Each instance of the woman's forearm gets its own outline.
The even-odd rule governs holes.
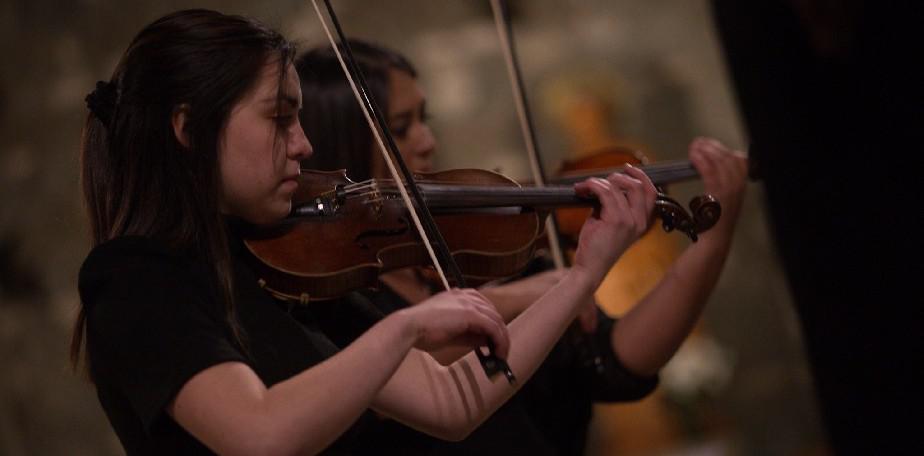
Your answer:
[[[748,166],[744,154],[732,150],[712,138],[698,138],[690,143],[690,160],[703,179],[705,193],[715,196],[722,205],[722,215],[715,226],[701,235],[698,242],[688,247],[654,289],[615,325],[612,336],[613,349],[628,369],[642,376],[652,376],[670,359],[693,328],[718,280],[730,248],[745,192]]]
[[[542,296],[564,276],[564,270],[549,270],[525,278],[494,286],[484,287],[479,290],[497,309],[506,322],[510,322]]]
[[[347,429],[369,406],[373,398],[403,360],[415,341],[414,328],[402,313],[382,320],[344,350],[325,361],[267,389],[251,368],[242,363],[224,363],[208,368],[187,381],[167,410],[180,425],[213,450],[221,454],[313,454],[325,448]]]
[[[565,270],[549,270],[521,279],[498,285],[485,287],[478,289],[494,306],[505,322],[511,322],[528,307],[535,302],[564,276]],[[449,365],[472,351],[471,345],[458,344],[444,347],[429,354],[442,365]]]
[[[384,319],[335,356],[316,366],[286,381],[273,386],[267,393],[266,404],[280,429],[282,439],[303,440],[307,445],[298,449],[312,454],[326,447],[349,427],[370,405],[376,394],[394,373],[416,340],[416,334],[403,315],[399,313]],[[315,437],[309,438],[305,435],[314,433]]]
[[[731,227],[719,226],[717,231],[704,233],[698,242],[689,246],[676,261],[657,285],[614,326],[611,341],[614,351],[627,369],[640,376],[651,376],[656,374],[671,358],[694,327],[721,273],[731,242]]]

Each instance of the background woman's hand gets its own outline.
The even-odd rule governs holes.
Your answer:
[[[447,346],[461,344],[473,346],[484,346],[489,339],[495,345],[495,354],[502,358],[506,358],[509,348],[509,334],[502,318],[493,305],[478,291],[471,289],[452,289],[435,295],[417,305],[404,309],[399,312],[409,319],[416,334],[415,348],[430,352]]]
[[[702,177],[705,192],[715,197],[719,202],[722,208],[722,214],[719,220],[719,226],[733,227],[738,217],[745,193],[747,177],[748,159],[742,152],[732,150],[717,140],[710,138],[701,137],[693,140],[689,147],[689,158]]]
[[[581,330],[586,333],[589,334],[593,333],[596,329],[598,324],[598,305],[595,299],[592,297],[580,307],[576,320],[580,326]]]
[[[601,205],[587,220],[582,228],[573,266],[587,269],[597,281],[601,280],[612,265],[624,251],[648,229],[651,219],[656,196],[656,189],[648,177],[639,169],[629,166],[626,170],[626,174],[614,173],[604,179],[593,178],[575,185],[575,189],[579,194],[587,196],[594,195]]]

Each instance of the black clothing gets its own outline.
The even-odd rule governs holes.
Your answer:
[[[832,455],[924,454],[924,409],[919,401],[922,369],[921,240],[907,233],[922,199],[920,167],[912,164],[920,157],[924,115],[924,71],[908,62],[921,52],[924,9],[921,2],[845,1],[758,1],[712,0],[712,11],[750,143],[749,163],[760,176],[767,223],[784,270],[797,315],[805,352]],[[741,449],[743,453],[767,453],[767,447],[780,448],[772,435],[760,434],[751,440],[757,447]],[[856,163],[876,163],[858,179]],[[726,318],[749,318],[744,308]],[[811,414],[799,414],[802,419],[814,420]]]
[[[613,352],[610,337],[615,320],[598,310],[598,324],[594,334],[585,334],[577,325],[569,329],[536,372],[517,395],[524,397],[523,403],[530,418],[558,455],[584,455],[586,436],[592,413],[592,404],[596,402],[622,402],[640,399],[651,393],[657,385],[657,377],[644,378],[628,372]]]
[[[236,312],[245,336],[245,351],[236,343],[226,322],[225,308],[211,284],[208,265],[187,256],[176,254],[148,238],[124,237],[103,244],[93,249],[82,266],[79,278],[80,297],[87,312],[87,347],[91,374],[96,384],[99,399],[127,454],[212,454],[209,450],[181,427],[165,412],[165,408],[189,379],[202,370],[222,362],[235,361],[248,364],[268,387],[293,376],[335,354],[338,347],[321,333],[309,315],[303,315],[303,325],[296,321],[262,289],[239,255],[239,241],[232,246]],[[327,450],[331,453],[345,453],[355,436],[356,425]]]
[[[384,419],[364,430],[363,437],[354,449],[357,454],[467,455],[471,454],[494,455],[526,454],[537,455],[579,455],[583,453],[593,402],[612,402],[638,399],[650,393],[657,386],[657,377],[641,378],[630,373],[622,366],[612,349],[610,336],[614,320],[600,312],[597,332],[585,336],[578,328],[572,328],[553,348],[550,354],[530,380],[509,400],[462,442],[448,442],[437,439],[392,420]],[[324,313],[314,312],[322,329],[338,345],[345,346],[376,321],[375,313],[387,314],[407,307],[407,302],[384,285],[380,291],[368,291],[352,294],[340,300]],[[366,320],[347,319],[345,315],[368,315]]]

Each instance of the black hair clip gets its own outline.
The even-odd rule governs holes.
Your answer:
[[[115,110],[118,96],[116,85],[111,82],[98,81],[95,88],[85,99],[88,108],[104,125],[109,126]]]

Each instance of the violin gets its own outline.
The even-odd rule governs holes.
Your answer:
[[[375,288],[381,273],[406,267],[430,265],[430,261],[393,180],[351,181],[343,170],[330,172],[303,170],[294,196],[292,214],[277,226],[255,228],[243,239],[263,287],[278,298],[302,301],[332,299],[359,288]],[[536,242],[543,234],[544,218],[553,209],[563,207],[594,207],[597,203],[594,198],[577,195],[571,185],[521,186],[511,179],[496,172],[474,169],[461,169],[431,173],[415,173],[415,180],[426,204],[466,280],[479,283],[514,275],[524,269],[536,250]],[[692,217],[673,201],[661,194],[656,202],[656,212],[666,229],[682,228],[691,237],[715,224],[721,212],[719,203],[706,196]]]

